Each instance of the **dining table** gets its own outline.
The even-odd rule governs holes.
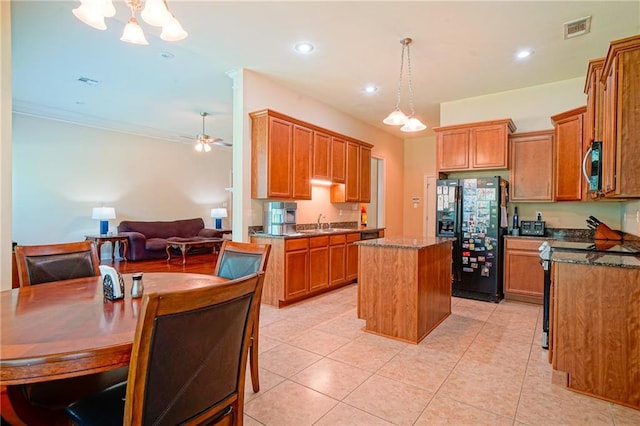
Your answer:
[[[103,279],[99,276],[60,281],[0,291],[0,386],[2,393],[0,404],[3,418],[7,419],[11,413],[20,417],[15,411],[8,391],[21,385],[91,374],[128,366],[134,337],[143,298],[131,298],[132,274],[123,274],[125,289],[123,299],[111,301],[104,297]],[[193,289],[224,283],[227,279],[210,275],[176,272],[143,273],[144,293],[151,293]]]

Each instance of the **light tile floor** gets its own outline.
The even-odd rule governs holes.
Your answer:
[[[452,314],[417,346],[363,332],[364,322],[356,317],[357,286],[352,285],[283,309],[263,305],[261,309],[260,338],[260,369],[261,391],[253,394],[248,374],[245,395],[245,424],[250,425],[427,425],[440,424],[475,425],[640,425],[640,411],[576,393],[552,382],[552,369],[547,360],[547,351],[540,348],[542,306],[503,301],[498,304],[456,298],[452,298]]]

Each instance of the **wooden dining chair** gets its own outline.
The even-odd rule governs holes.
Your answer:
[[[61,243],[42,245],[19,245],[15,247],[15,252],[19,281],[21,287],[77,278],[96,276],[100,275],[98,254],[94,242],[89,241]],[[126,380],[128,372],[127,367],[78,377],[34,383],[22,386],[22,394],[27,403],[37,409],[44,409],[43,416],[54,416],[57,414],[46,410],[60,411],[69,404],[82,397],[99,391]]]
[[[71,404],[66,410],[75,425],[115,425],[242,424],[247,356],[251,329],[257,316],[257,309],[261,295],[264,276],[261,272],[207,287],[178,291],[146,294],[143,299],[134,339],[127,382]]]
[[[265,272],[267,267],[271,246],[270,244],[259,244],[253,243],[237,242],[226,240],[221,246],[214,272],[214,275],[226,278],[233,279],[260,271]],[[251,378],[253,391],[257,393],[260,389],[259,380],[258,348],[259,342],[259,324],[260,304],[258,304],[258,313],[251,336],[250,355],[250,362]]]
[[[16,246],[15,253],[20,286],[27,286],[56,281],[100,275],[99,267],[100,263],[95,245],[92,241],[77,242],[41,245]]]

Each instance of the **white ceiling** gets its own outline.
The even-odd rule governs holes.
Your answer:
[[[292,2],[198,1],[167,0],[170,8],[190,35],[183,42],[169,43],[159,39],[159,30],[139,20],[150,44],[142,47],[118,41],[130,12],[123,2],[115,2],[117,16],[107,19],[107,31],[95,30],[76,19],[71,12],[80,2],[13,0],[12,11],[13,111],[183,142],[201,131],[200,111],[208,111],[206,133],[232,143],[232,87],[227,72],[244,66],[294,90],[312,97],[358,119],[405,138],[426,134],[404,134],[380,121],[395,107],[402,37],[413,37],[412,58],[415,114],[431,128],[439,125],[439,103],[583,76],[589,59],[605,56],[610,41],[640,33],[640,1],[511,1],[507,2],[413,1]],[[591,33],[564,41],[562,23],[592,15]],[[293,51],[293,44],[303,40],[315,44],[313,55],[301,56]],[[532,48],[534,53],[526,62],[513,59],[517,48]],[[370,95],[362,91],[368,82],[377,85],[379,91]],[[80,76],[100,81],[97,87],[78,82]],[[401,108],[408,113],[408,94],[404,87]],[[172,59],[162,58],[163,51],[173,55]]]

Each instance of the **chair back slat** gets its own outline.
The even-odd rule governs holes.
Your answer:
[[[95,244],[91,241],[76,242],[44,245],[23,246],[19,245],[15,247],[16,262],[20,286],[25,286],[57,281],[100,275],[99,266],[99,261]]]
[[[228,241],[224,241],[220,249],[214,274],[226,278],[233,279],[260,271],[265,272],[267,266],[271,245]]]

